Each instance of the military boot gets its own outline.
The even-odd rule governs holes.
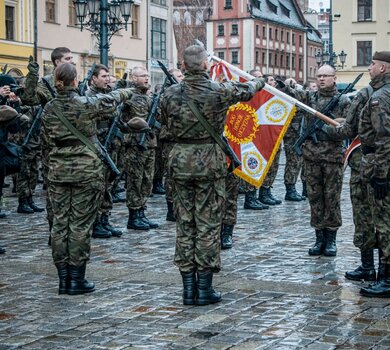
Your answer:
[[[59,289],[58,294],[67,294],[69,287],[70,282],[70,278],[68,264],[66,263],[56,263],[55,265],[57,269],[59,280]]]
[[[256,197],[256,190],[252,190],[254,191],[249,191],[245,193],[244,209],[257,210],[262,210],[267,209],[270,207],[266,205],[265,205],[259,201]]]
[[[28,203],[27,198],[25,198],[21,197],[20,199],[19,197],[19,204],[17,209],[17,213],[29,214],[33,214],[34,212],[34,210],[30,207]]]
[[[69,287],[67,291],[69,295],[76,295],[88,293],[92,292],[96,289],[94,283],[89,282],[85,279],[86,263],[82,264],[84,265],[79,266],[75,266],[69,265],[69,274],[70,278]]]
[[[139,211],[140,218],[147,224],[148,224],[151,229],[154,229],[159,227],[160,226],[156,223],[149,220],[145,215],[144,208],[140,208]]]
[[[164,195],[166,192],[163,186],[162,179],[156,179],[152,181],[154,182],[153,183],[152,192],[154,194],[160,195]]]
[[[277,204],[276,203],[273,199],[269,197],[268,190],[268,188],[261,186],[259,190],[259,194],[258,199],[262,204],[273,206]]]
[[[359,281],[359,280],[372,281],[376,281],[376,273],[374,265],[374,252],[372,248],[367,250],[361,250],[361,260],[362,264],[359,267],[352,271],[348,271],[345,273],[345,277],[350,280],[354,280]]]
[[[111,238],[112,236],[111,232],[104,228],[100,220],[99,215],[98,215],[94,223],[93,228],[92,237],[95,238]]]
[[[121,196],[119,192],[114,192],[114,191],[110,194],[112,195],[112,199],[113,203],[124,203],[126,202],[126,198],[123,196]]]
[[[6,251],[6,249],[2,247],[0,247],[0,254],[4,254]]]
[[[326,244],[324,250],[324,255],[327,256],[336,256],[337,252],[336,240],[337,230],[334,230],[324,229],[325,232],[324,232]]]
[[[296,191],[295,184],[285,184],[286,190],[285,200],[287,201],[291,201],[298,202],[303,200],[302,196]]]
[[[196,275],[194,271],[190,271],[192,272],[181,272],[182,279],[183,283],[183,304],[186,305],[194,305],[195,303],[197,287],[196,286]]]
[[[41,207],[38,207],[35,203],[32,196],[29,196],[27,199],[28,204],[31,209],[33,209],[34,212],[43,212],[45,209]]]
[[[378,249],[378,261],[379,259],[378,267],[377,282],[379,282],[384,276],[384,266],[385,266],[382,261],[383,253],[382,249]]]
[[[234,225],[230,225],[222,224],[221,237],[221,249],[228,249],[232,248],[233,242],[232,238]]]
[[[6,214],[1,212],[1,207],[0,210],[0,219],[2,219],[6,217]]]
[[[139,209],[133,210],[135,209],[129,209],[129,217],[127,225],[128,230],[129,229],[142,230],[149,230],[150,228],[149,224],[146,223],[140,216]]]
[[[360,290],[360,294],[367,297],[374,297],[389,298],[390,296],[390,267],[388,264],[384,264],[384,271],[383,278],[378,282],[374,284],[372,284],[367,287]]]
[[[175,214],[174,211],[173,202],[167,201],[167,208],[168,208],[166,217],[166,221],[176,222]]]
[[[306,181],[302,181],[302,197],[306,198],[308,197],[307,194],[307,188]]]
[[[214,290],[212,286],[213,273],[209,271],[203,272],[197,272],[197,294],[196,305],[206,305],[220,302],[222,300],[221,293]]]
[[[276,205],[278,205],[282,203],[282,200],[279,199],[273,195],[271,191],[271,187],[268,187],[267,189],[268,197],[275,202]]]
[[[104,229],[110,232],[113,237],[119,237],[123,234],[121,230],[117,229],[110,224],[109,219],[109,214],[107,213],[103,213],[101,216],[101,223]]]
[[[326,243],[325,241],[324,230],[315,230],[316,237],[316,241],[313,247],[309,249],[308,253],[310,254],[308,255],[320,255],[323,253]]]

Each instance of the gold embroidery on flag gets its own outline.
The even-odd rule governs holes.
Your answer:
[[[237,144],[246,144],[252,141],[256,134],[257,129],[258,125],[258,117],[255,109],[247,104],[243,103],[237,103],[237,104],[230,106],[227,113],[226,123],[224,129],[225,136],[231,141]]]
[[[269,102],[265,109],[265,114],[267,119],[272,122],[274,123],[278,123],[285,119],[288,115],[288,108],[286,104],[281,100],[276,99]]]

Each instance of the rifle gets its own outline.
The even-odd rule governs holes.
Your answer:
[[[7,70],[8,64],[5,64],[2,69],[2,74],[1,72],[2,75],[6,74]]]
[[[166,77],[169,81],[171,85],[178,84],[178,82],[174,75],[173,75],[169,72],[165,66],[161,61],[157,60],[157,62],[160,67],[166,76]]]
[[[81,96],[84,96],[86,91],[88,88],[88,83],[92,78],[92,76],[96,66],[96,63],[94,62],[90,69],[88,71],[86,76],[83,80],[79,86],[79,92]]]
[[[33,122],[29,130],[24,139],[22,144],[22,148],[27,149],[28,149],[28,143],[29,145],[31,139],[35,134],[39,132],[41,125],[41,118],[43,110],[44,109],[43,106],[40,106],[36,114]]]
[[[326,124],[322,119],[317,119],[306,128],[306,129],[300,136],[293,146],[294,151],[301,156],[302,154],[302,146],[306,139],[311,138],[315,144],[319,142],[316,133],[319,130]],[[341,97],[343,95],[350,92],[363,75],[363,72],[357,76],[353,82],[348,84],[348,85],[344,90],[337,94],[322,108],[321,113],[325,115],[328,115],[333,117],[332,113],[335,108],[338,104]]]
[[[42,77],[41,79],[44,84],[51,94],[53,98],[56,98],[56,93],[46,78]]]

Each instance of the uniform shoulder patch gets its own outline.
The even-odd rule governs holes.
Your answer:
[[[374,107],[378,106],[379,105],[379,101],[377,100],[372,100],[371,102],[371,106]]]

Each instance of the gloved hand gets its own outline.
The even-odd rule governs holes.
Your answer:
[[[388,194],[390,190],[390,184],[388,179],[381,179],[376,177],[372,177],[370,182],[372,187],[374,188],[374,194],[375,198],[380,200],[385,198]]]
[[[276,86],[278,89],[282,89],[286,87],[286,85],[282,80],[278,79],[276,79]]]
[[[256,83],[256,90],[260,90],[265,86],[265,82],[264,78],[258,77],[256,79],[255,77],[252,81]]]
[[[34,61],[33,57],[30,54],[28,66],[27,67],[29,72],[37,75],[39,72],[39,65],[38,63]]]

